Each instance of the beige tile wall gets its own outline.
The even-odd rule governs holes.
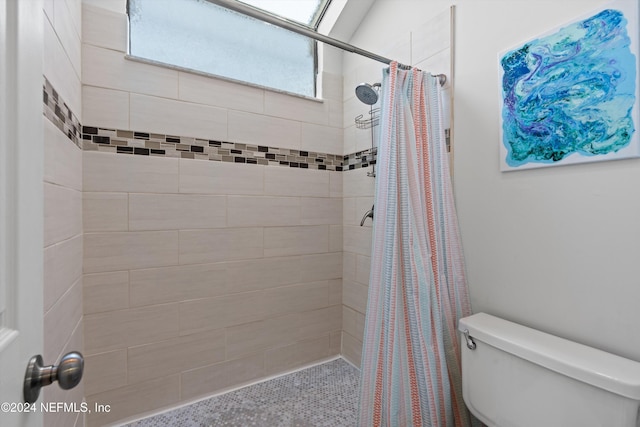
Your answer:
[[[111,404],[112,412],[88,414],[87,425],[96,426],[152,411],[339,354],[342,331],[343,174],[336,172],[170,158],[149,157],[84,151],[82,214],[84,221],[84,333],[87,358],[85,384],[88,403]],[[196,137],[328,153],[343,154],[342,76],[324,73],[324,101],[312,100],[125,59],[127,19],[123,9],[104,10],[94,2],[83,5],[82,83],[83,125]]]
[[[71,140],[48,119],[43,116],[44,144],[44,214],[44,338],[43,357],[45,364],[56,364],[65,353],[72,351],[83,352],[82,271],[83,242],[82,207],[82,152]],[[80,80],[81,22],[80,16],[81,0],[52,0],[44,2],[43,73],[73,113],[81,120],[81,84]],[[44,388],[42,394],[42,402],[82,403],[85,383],[81,383],[72,390],[62,390],[56,385]],[[79,414],[71,412],[44,413],[44,426],[68,427],[84,425],[84,418]]]
[[[356,366],[360,365],[361,360],[366,308],[368,293],[372,231],[370,219],[366,219],[364,228],[359,225],[363,215],[373,206],[375,187],[375,180],[366,174],[373,168],[367,168],[343,172],[343,283],[342,296],[343,308],[342,355]],[[446,73],[451,80],[452,70],[450,11],[447,10],[414,29],[396,33],[396,39],[391,38],[379,52],[384,55],[434,73]],[[369,107],[356,99],[354,91],[356,85],[363,81],[372,83],[381,81],[383,65],[354,55],[344,57],[344,91],[343,95],[344,109],[344,154],[367,149],[371,146],[371,130],[362,130],[355,127],[354,117],[360,114],[368,114]],[[374,36],[365,30],[354,33],[355,40]]]
[[[241,384],[337,354],[342,323],[342,173],[251,165],[232,165],[210,161],[156,158],[84,151],[84,165],[84,324],[87,367],[85,382],[88,403],[113,404],[111,413],[88,415],[88,425],[100,425]],[[136,395],[135,390],[152,390],[159,395],[157,399]],[[158,374],[167,380],[157,391]]]

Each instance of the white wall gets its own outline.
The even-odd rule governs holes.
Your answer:
[[[473,310],[486,312],[640,361],[640,340],[632,332],[640,320],[637,304],[640,299],[640,222],[640,200],[635,186],[640,180],[640,160],[627,160],[503,173],[499,171],[499,116],[498,53],[605,4],[604,0],[533,1],[521,0],[377,0],[349,42],[364,49],[410,62],[413,46],[421,40],[413,30],[455,4],[454,55],[454,182]],[[383,66],[372,62],[367,68],[354,65],[360,61],[355,55],[344,54],[345,152],[354,151],[348,146],[365,147],[366,141],[350,134],[349,122],[359,106],[353,99],[353,89],[358,82],[375,79]],[[355,221],[350,208],[360,214],[366,203],[362,202],[358,209],[345,197],[345,217]],[[349,296],[350,271],[345,271],[345,299]],[[345,172],[345,196],[350,198],[350,176]],[[344,226],[345,248],[350,237],[349,227]],[[345,251],[345,270],[353,264]],[[401,41],[407,29],[411,29],[411,38]],[[345,328],[350,327],[345,314]]]
[[[499,96],[497,52],[509,48],[606,3],[598,0],[552,1],[480,1],[460,0],[457,6],[456,20],[455,145],[455,189],[469,279],[473,309],[490,313],[640,361],[640,338],[633,332],[640,322],[640,264],[637,259],[640,252],[640,202],[636,183],[640,182],[640,160],[627,160],[503,173],[499,172]]]

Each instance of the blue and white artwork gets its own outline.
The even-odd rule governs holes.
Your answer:
[[[619,0],[596,12],[500,54],[501,114],[501,167],[502,171],[575,163],[635,157],[640,155],[638,108],[638,1]]]

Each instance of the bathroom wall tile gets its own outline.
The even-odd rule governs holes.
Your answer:
[[[265,368],[267,376],[287,371],[325,358],[331,355],[330,350],[330,335],[326,335],[321,337],[298,342],[294,344],[265,351]]]
[[[310,170],[302,170],[293,168],[267,167],[265,170],[264,189],[266,195],[281,196],[325,197],[329,197],[329,175],[326,171]]]
[[[264,291],[261,303],[266,316],[277,316],[295,312],[299,312],[323,308],[328,306],[329,298],[329,281],[314,282],[278,287]]]
[[[329,228],[329,252],[341,252],[343,249],[343,225],[331,225]]]
[[[343,258],[342,279],[346,280],[356,281],[357,263],[357,254],[350,252],[345,251],[343,254]]]
[[[228,114],[228,137],[230,141],[244,143],[292,149],[301,149],[301,126],[299,122],[287,119],[238,111],[230,110]]]
[[[168,375],[223,361],[225,356],[225,334],[223,330],[210,331],[172,338],[161,342],[153,343],[128,348],[127,369],[128,384],[131,384],[153,379],[161,372]]]
[[[85,371],[83,377],[87,397],[88,396],[125,386],[127,385],[127,349],[121,349],[108,352],[91,355],[85,357]]]
[[[356,132],[360,133],[363,132],[359,129],[357,129],[354,122],[352,117],[349,122],[345,122],[345,126],[343,130],[343,155],[348,155],[348,154],[356,152]]]
[[[132,93],[130,97],[130,127],[135,130],[152,130],[158,133],[202,138],[227,140],[227,110],[221,108],[201,105],[152,96],[143,95]]]
[[[300,98],[277,92],[265,91],[265,114],[272,116],[281,117],[302,122],[312,123],[324,125],[328,125],[328,105],[322,101]]]
[[[322,98],[325,100],[331,99],[332,100],[337,100],[342,102],[343,98],[343,76],[339,74],[330,73],[326,71],[322,73]]]
[[[76,236],[82,233],[82,193],[76,190],[47,183],[44,183],[44,243],[45,247]]]
[[[341,355],[347,360],[355,366],[360,368],[361,364],[362,354],[362,342],[345,332],[342,332],[342,348]]]
[[[106,9],[116,13],[126,13],[127,0],[82,0],[82,4],[89,4],[97,7]]]
[[[330,197],[338,197],[343,198],[343,172],[329,171],[330,183],[329,189],[330,193]]]
[[[342,304],[342,279],[333,279],[328,281],[329,285],[329,305]]]
[[[68,404],[74,404],[79,407],[84,398],[85,392],[84,384],[82,381],[77,386],[70,390],[64,390],[59,387],[46,387],[42,392],[41,402],[65,402]],[[45,414],[43,422],[43,426],[62,427],[66,427],[74,424],[77,414],[71,411],[62,411],[58,412],[50,412]],[[60,353],[54,358],[57,363],[62,356],[71,351],[81,351],[83,347],[82,340],[82,323],[80,320],[72,331]]]
[[[352,309],[361,313],[365,313],[367,304],[368,292],[368,287],[362,284],[343,279],[343,304]]]
[[[221,107],[233,110],[237,110],[247,112],[262,113],[264,109],[264,89],[257,88],[241,84],[235,83],[212,77],[199,75],[186,72],[179,72],[179,99],[190,102]]]
[[[328,226],[298,226],[296,227],[269,227],[264,229],[264,257],[276,256],[298,255],[327,252],[329,247],[329,234]]]
[[[180,307],[180,334],[184,335],[198,332],[254,322],[265,316],[264,294],[261,290],[212,298],[208,298],[181,302]]]
[[[358,340],[363,341],[364,332],[365,324],[365,316],[363,313],[356,311],[351,308],[347,306],[343,306],[343,330]]]
[[[89,273],[177,265],[178,261],[178,231],[150,231],[148,232],[123,232],[101,233],[84,233],[84,272]]]
[[[301,283],[302,277],[300,268],[301,260],[297,255],[290,257],[279,257],[260,259],[252,259],[226,263],[228,274],[227,288],[226,293],[244,292],[254,290],[266,289],[290,284]]]
[[[228,227],[234,227],[299,225],[301,222],[300,199],[292,197],[266,197],[244,196],[228,196]]]
[[[206,264],[155,268],[130,271],[130,302],[132,307],[171,302],[177,302],[194,299],[212,297],[223,295],[228,282],[226,266],[223,262],[216,264]]]
[[[344,172],[343,181],[343,185],[344,197],[355,197],[374,196],[375,188],[375,179],[367,176],[366,172],[361,169]]]
[[[233,386],[237,386],[262,377],[265,375],[264,364],[264,357],[262,353],[257,353],[243,357],[188,371],[181,374],[181,400],[191,399],[225,389]]]
[[[120,129],[130,129],[129,118],[130,114],[129,107],[129,92],[101,88],[87,85],[83,85],[82,90],[83,125],[88,126],[98,126],[103,128]]]
[[[44,142],[44,181],[46,182],[81,191],[82,189],[82,150],[75,145],[74,143],[49,120],[43,116]]]
[[[265,166],[255,165],[239,165],[232,163],[180,159],[180,176],[179,185],[180,193],[193,193],[206,194],[259,195],[263,194]]]
[[[124,13],[118,13],[82,2],[82,42],[87,44],[127,53],[128,48],[128,28],[127,15]]]
[[[299,268],[302,275],[306,280],[316,281],[334,279],[342,277],[342,252],[332,252],[334,253],[308,255],[302,256],[300,260]]]
[[[265,349],[283,346],[292,344],[299,339],[296,335],[299,321],[301,317],[300,313],[286,315],[231,327],[226,330],[227,334],[227,358],[235,358],[254,353]]]
[[[44,251],[44,274],[43,299],[44,312],[47,312],[53,305],[82,275],[82,246],[83,240],[81,234],[75,237],[47,247]]]
[[[348,61],[345,61],[343,65],[344,72],[343,73],[343,101],[355,96],[354,92],[357,85],[362,82],[359,78],[357,71],[358,63],[367,59],[354,56],[352,58],[348,58]]]
[[[66,1],[57,1],[54,6],[54,29],[61,44],[74,69],[76,75],[81,76],[81,44],[80,35],[76,29],[76,23],[73,22],[73,18]]]
[[[124,193],[90,192],[83,192],[83,226],[84,232],[117,231],[128,231],[128,195]]]
[[[180,253],[179,258],[180,264],[192,264],[258,258],[263,256],[263,228],[229,228],[225,229],[195,230],[180,230]]]
[[[355,152],[361,151],[370,150],[372,146],[372,136],[371,129],[358,129],[356,126],[355,135]],[[373,136],[375,140],[379,127],[375,126],[373,129],[374,134]]]
[[[330,334],[330,355],[341,355],[341,344],[342,331],[335,331]]]
[[[368,286],[370,275],[371,261],[371,257],[364,255],[357,255],[356,268],[356,272],[355,281],[364,284]]]
[[[161,230],[184,229],[215,228],[226,227],[227,201],[225,196],[177,194],[129,194],[129,230]]]
[[[336,100],[326,100],[329,106],[328,125],[331,127],[336,128],[343,129],[344,125],[344,105],[342,101]]]
[[[357,218],[356,203],[356,197],[344,197],[343,200],[343,225],[347,225],[358,226],[360,222],[361,218]],[[362,217],[366,211],[359,215]]]
[[[348,226],[344,226],[343,231],[344,250],[347,251],[363,255],[370,256],[371,252],[372,227]]]
[[[342,225],[342,198],[335,197],[331,198],[320,198],[302,197],[300,199],[301,211],[301,225],[320,225],[324,224],[328,225],[332,224],[335,225],[339,224]]]
[[[82,83],[88,85],[136,93],[176,99],[178,95],[178,71],[131,60],[125,59],[125,53],[83,43],[82,52]],[[139,128],[143,131],[150,128]]]
[[[431,19],[415,30],[411,31],[412,55],[412,64],[417,64],[450,46],[450,11],[448,10]]]
[[[80,277],[44,315],[43,321],[44,327],[44,333],[43,356],[44,360],[57,360],[68,340],[71,334],[75,329],[82,318],[82,280]]]
[[[335,154],[342,154],[343,150],[343,128],[332,127],[307,123],[302,124],[301,142],[300,149],[307,151],[312,151]]]
[[[42,39],[44,43],[43,50],[43,74],[49,81],[56,90],[59,95],[82,122],[82,117],[81,86],[80,77],[66,53],[57,35],[48,19],[44,16],[44,33]]]
[[[129,307],[129,272],[125,271],[114,272],[90,274],[85,274],[83,278],[83,310],[85,315],[125,309]]]
[[[178,336],[178,304],[164,304],[154,306],[135,308],[124,310],[85,315],[84,319],[85,341],[85,350],[88,355],[100,353],[113,350],[126,348],[130,346],[156,342]]]
[[[178,403],[179,399],[180,381],[179,375],[164,376],[142,383],[138,383],[96,394],[87,397],[87,404],[92,408],[97,404],[110,404],[110,412],[100,412],[94,411],[87,414],[87,426],[102,426],[125,418],[166,407]]]
[[[83,178],[84,191],[91,192],[130,192],[153,193],[178,193],[178,159],[142,156],[130,156],[118,154],[84,151],[83,156]]]
[[[63,0],[67,8],[67,12],[69,15],[71,23],[78,37],[80,37],[82,33],[81,29],[82,25],[82,0]]]
[[[318,336],[342,329],[342,305],[336,305],[328,307],[300,313],[299,319],[297,323],[297,329],[294,336],[297,340]]]
[[[365,120],[370,118],[370,106],[363,103],[355,97],[355,92],[351,92],[351,96],[346,99],[343,105],[343,125],[345,128],[355,126],[355,118],[361,115]],[[355,129],[356,133],[364,133],[370,137],[370,130],[360,129]],[[354,86],[351,90],[352,91],[356,90]],[[355,137],[355,133],[352,136]]]

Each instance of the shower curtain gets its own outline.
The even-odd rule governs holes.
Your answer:
[[[469,426],[475,424],[463,403],[461,387],[460,353],[457,326],[458,319],[471,313],[465,276],[465,271],[450,178],[441,110],[440,87],[435,77],[416,69],[401,71],[395,61],[383,73],[382,94],[375,199],[375,210],[369,291],[361,371],[359,424],[363,427],[380,426]]]

